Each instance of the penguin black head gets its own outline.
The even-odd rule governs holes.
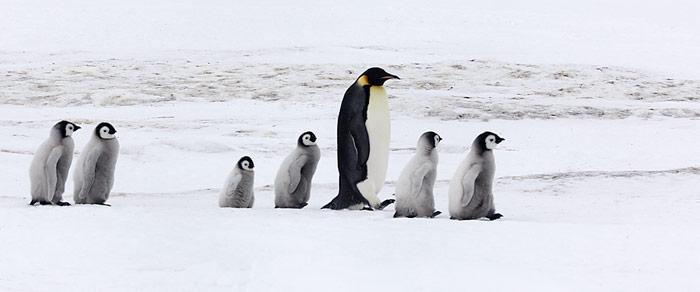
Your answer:
[[[57,130],[60,133],[61,137],[71,137],[74,131],[76,131],[81,128],[81,127],[71,122],[64,120],[62,120],[54,125],[53,128]]]
[[[316,145],[317,138],[315,134],[310,131],[308,131],[301,134],[298,139],[298,146],[301,146],[306,147]]]
[[[499,143],[500,143],[505,140],[505,139],[492,132],[488,131],[481,133],[475,140],[474,143],[478,145],[478,146],[482,151],[486,151],[495,149]]]
[[[438,144],[443,140],[438,134],[432,131],[428,131],[428,132],[423,133],[419,139],[419,147],[421,144],[428,148],[427,150],[431,150],[435,148],[437,148]]]
[[[390,79],[400,79],[398,76],[388,73],[383,69],[378,67],[373,67],[368,69],[358,78],[358,82],[363,85],[379,86],[383,86],[384,82]]]
[[[254,166],[254,164],[252,160],[249,156],[242,156],[237,163],[237,167],[242,170],[250,171],[253,170]]]
[[[101,139],[106,140],[113,139],[117,137],[115,135],[117,131],[115,129],[111,124],[106,122],[101,122],[103,123],[98,124],[96,128],[95,129],[95,135]]]

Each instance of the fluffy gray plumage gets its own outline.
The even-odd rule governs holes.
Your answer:
[[[100,204],[104,205],[108,198],[114,183],[115,168],[119,152],[119,143],[114,135],[116,131],[110,123],[101,123],[96,127],[91,139],[80,154],[78,164],[74,173],[74,200],[76,204]]]
[[[300,135],[295,150],[285,158],[276,175],[274,187],[276,208],[302,208],[307,205],[310,195],[312,179],[320,159],[320,152],[319,148],[316,144],[316,136],[311,132],[305,132]]]
[[[252,208],[254,201],[254,165],[252,159],[247,156],[243,156],[238,162],[236,166],[230,173],[223,188],[222,189],[219,198],[219,206],[223,208],[225,207],[232,208]]]
[[[67,121],[60,121],[51,128],[49,138],[40,145],[34,156],[30,167],[31,205],[38,203],[45,205],[49,204],[62,205],[71,205],[62,201],[62,195],[64,192],[65,184],[72,161],[74,149],[74,142],[71,135],[81,127]]]
[[[495,207],[493,201],[492,187],[495,171],[495,163],[493,151],[498,143],[506,140],[491,132],[484,132],[473,141],[472,146],[466,158],[461,164],[450,182],[449,193],[449,210],[451,219],[465,220],[466,219],[476,219],[485,217],[491,220],[500,218],[502,215],[495,212]]]
[[[434,132],[426,132],[419,137],[415,154],[402,171],[396,186],[395,194],[396,198],[395,212],[394,217],[432,217],[438,214],[434,207],[434,201],[433,190],[436,177],[436,172],[438,160],[438,154],[437,149],[438,143],[442,140],[439,135]]]

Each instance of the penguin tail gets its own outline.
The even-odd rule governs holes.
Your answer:
[[[360,202],[353,202],[352,198],[348,196],[340,194],[339,194],[330,202],[322,207],[322,209],[326,209],[339,210],[345,209],[355,205],[360,204]]]
[[[491,221],[496,220],[503,217],[503,215],[499,213],[494,213],[494,214],[486,216],[486,218],[487,218]]]
[[[332,200],[321,208],[322,209],[328,209],[337,210],[342,209],[339,205],[339,196],[337,196]]]

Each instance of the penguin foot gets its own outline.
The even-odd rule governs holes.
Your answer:
[[[60,201],[56,203],[56,205],[61,206],[70,206],[71,204],[67,202],[60,202]]]
[[[309,204],[305,202],[306,203],[301,203],[298,208],[300,209],[305,207]]]
[[[431,214],[431,218],[435,218],[436,217],[442,213],[441,211],[436,211],[438,210],[434,211],[432,215]]]
[[[30,200],[32,201],[28,204],[31,206],[33,206],[39,201],[35,200]]]
[[[52,205],[52,203],[48,201],[39,201],[39,204],[42,205]]]
[[[366,211],[374,211],[374,209],[368,206],[364,206],[361,210]]]
[[[386,207],[394,203],[395,201],[395,199],[389,199],[382,201],[377,209],[382,210]]]
[[[110,204],[102,203],[98,203],[94,205],[98,205],[110,207],[112,206]]]
[[[503,215],[499,213],[494,213],[494,214],[486,216],[486,218],[487,218],[492,221],[495,220],[496,220],[503,217]]]

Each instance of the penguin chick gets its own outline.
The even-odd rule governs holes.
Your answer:
[[[312,132],[308,131],[301,134],[298,139],[296,149],[286,157],[279,169],[276,176],[274,186],[276,208],[302,208],[308,204],[312,180],[320,158],[320,150],[316,143],[317,139],[316,135]]]
[[[66,206],[71,204],[62,201],[62,197],[72,161],[74,149],[74,142],[71,135],[80,128],[82,128],[71,122],[63,120],[55,124],[50,130],[49,138],[42,143],[36,151],[31,163],[30,170],[31,199],[30,206],[38,203],[45,205],[53,204],[61,206]]]
[[[495,171],[495,163],[493,151],[499,143],[505,140],[494,133],[487,131],[476,137],[466,158],[461,164],[450,182],[449,191],[449,210],[451,219],[463,220],[468,219],[476,219],[484,217],[494,220],[503,216],[495,212],[495,208],[493,200],[492,188]]]
[[[236,208],[252,208],[254,201],[254,164],[251,158],[246,155],[238,160],[236,165],[229,175],[224,186],[221,191],[219,198],[219,206],[223,208],[225,207]]]
[[[119,152],[119,143],[115,135],[117,131],[110,123],[102,122],[96,126],[91,139],[85,146],[80,154],[79,161],[73,176],[74,180],[74,200],[76,204],[96,204],[110,206],[106,203],[114,183],[115,168]]]
[[[437,133],[431,131],[424,133],[419,137],[415,154],[402,171],[397,182],[395,193],[396,197],[395,213],[393,217],[433,217],[439,215],[441,212],[435,210],[434,203],[433,189],[436,178],[436,174],[438,159],[437,147],[442,139]]]

